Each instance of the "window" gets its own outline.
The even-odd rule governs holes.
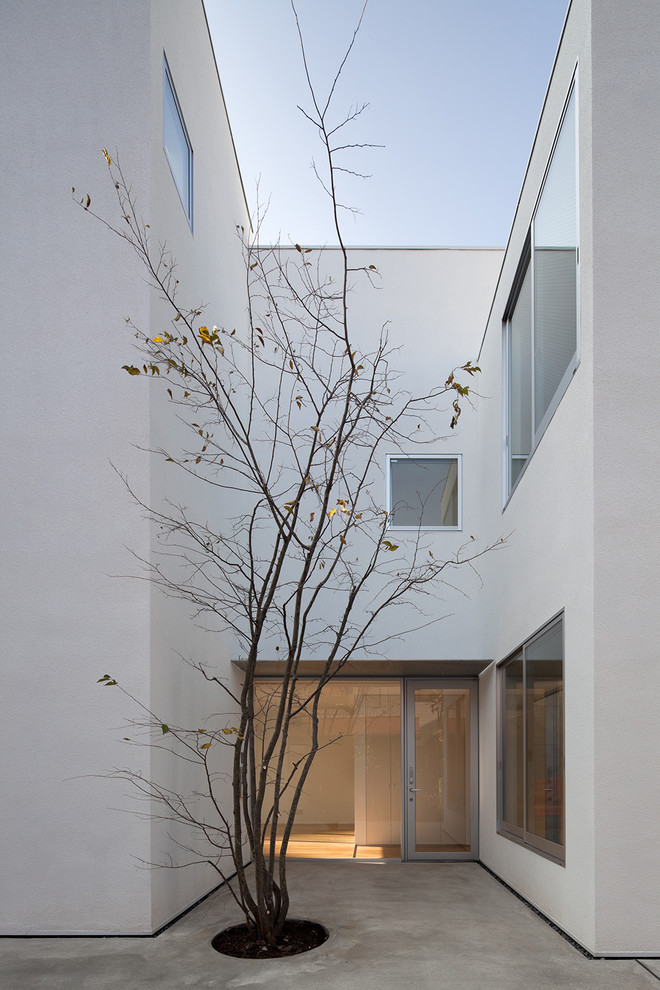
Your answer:
[[[569,382],[577,364],[577,269],[578,265],[576,135],[575,88],[568,101],[539,200],[534,213],[527,241],[504,317],[507,412],[506,437],[506,458],[507,496],[513,491],[529,458],[539,441]]]
[[[163,145],[170,169],[189,223],[192,229],[192,165],[193,153],[174,88],[166,59],[164,58],[163,109]]]
[[[564,740],[563,717],[563,617],[544,627],[499,667],[500,689],[500,796],[499,832],[563,862],[564,854]]]
[[[461,456],[435,456],[415,457],[392,455],[387,457],[389,527],[395,529],[461,529]]]

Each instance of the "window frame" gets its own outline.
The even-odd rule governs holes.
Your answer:
[[[580,362],[580,288],[579,163],[579,105],[578,76],[576,67],[564,104],[531,218],[502,319],[503,397],[503,510],[507,506],[538,446]],[[575,324],[575,349],[549,404],[538,426],[534,426],[535,395],[534,334],[535,273],[534,246],[535,223],[571,100],[574,100],[575,202],[576,212],[576,250],[575,271],[576,275]],[[511,433],[511,322],[516,310],[524,280],[529,270],[531,281],[531,328],[530,341],[531,355],[530,378],[531,440],[529,453],[526,457],[514,482],[512,482]]]
[[[463,494],[462,469],[462,454],[432,454],[426,453],[420,454],[398,453],[386,454],[386,493],[387,529],[400,532],[434,531],[439,532],[458,532],[463,530],[463,514],[462,510]],[[392,491],[392,463],[399,460],[411,460],[415,461],[432,460],[455,461],[457,466],[457,524],[449,526],[444,525],[412,524],[405,524],[397,525],[393,520]]]
[[[565,632],[564,613],[562,610],[496,665],[497,686],[497,834],[529,849],[561,866],[565,866],[566,852],[566,773],[565,666]],[[527,650],[557,625],[561,628],[562,673],[561,677],[562,699],[562,790],[561,795],[563,843],[556,843],[537,835],[527,829],[528,794],[527,765],[529,748],[527,712],[526,671],[525,667]],[[508,666],[520,661],[523,667],[522,714],[523,736],[522,754],[523,758],[522,772],[523,794],[522,803],[524,818],[523,827],[505,820],[504,813],[505,689],[505,672]]]
[[[162,147],[182,206],[190,227],[193,231],[193,150],[192,146],[165,53],[163,53],[163,101],[162,124]],[[175,173],[175,169],[168,153],[166,145],[166,117],[168,102],[168,97],[171,97],[171,104],[175,112],[187,150],[185,169],[187,177],[187,197],[181,189]]]

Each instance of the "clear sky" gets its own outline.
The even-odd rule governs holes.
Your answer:
[[[356,245],[504,245],[509,231],[569,0],[369,0],[357,40],[336,95],[337,119],[357,104],[370,104],[348,132],[351,141],[385,146],[353,153],[343,164],[372,177],[365,180],[346,176],[341,191],[342,201],[362,211],[357,217],[345,214],[345,243]],[[303,117],[296,105],[310,106],[290,0],[204,0],[248,200],[255,208],[257,180],[260,200],[270,202],[261,240],[317,244],[334,242],[328,201],[313,174],[311,160],[322,157],[314,129]],[[359,18],[363,0],[296,0],[315,85],[324,96]]]

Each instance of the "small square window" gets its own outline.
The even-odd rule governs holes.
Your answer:
[[[390,518],[389,529],[461,529],[461,456],[434,456],[416,457],[391,455],[387,457],[388,499],[387,509]]]
[[[192,230],[192,193],[193,187],[192,178],[193,174],[192,169],[193,154],[181,111],[167,63],[164,58],[163,109],[163,146],[176,187]]]

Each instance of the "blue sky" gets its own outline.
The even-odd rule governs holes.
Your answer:
[[[569,0],[369,0],[358,38],[336,94],[337,119],[355,104],[370,103],[350,130],[350,141],[385,146],[354,153],[344,164],[372,176],[368,179],[345,178],[341,192],[343,201],[361,211],[359,215],[344,214],[344,237],[349,245],[502,245],[506,242]],[[270,203],[261,240],[318,244],[334,241],[327,198],[314,177],[310,162],[321,155],[315,133],[296,106],[310,106],[290,0],[204,0],[249,203],[255,208],[257,180],[260,200]],[[362,10],[362,0],[296,0],[315,85],[324,96]]]

